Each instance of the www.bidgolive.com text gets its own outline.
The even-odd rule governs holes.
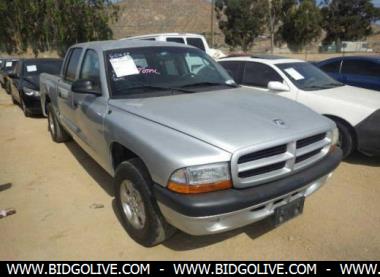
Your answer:
[[[333,271],[341,275],[354,275],[358,274],[365,275],[380,275],[380,269],[377,263],[338,263],[334,269],[323,267],[318,267],[318,263],[218,263],[175,263],[173,262],[161,267],[155,264],[153,268],[151,263],[6,263],[6,270],[7,275],[72,275],[137,275],[149,275],[157,272],[176,275],[273,275],[317,275],[325,272],[327,273]]]

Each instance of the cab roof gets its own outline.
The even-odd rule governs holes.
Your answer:
[[[87,48],[91,48],[100,52],[112,50],[129,48],[144,47],[171,47],[196,48],[194,47],[178,43],[166,42],[153,41],[134,39],[127,39],[123,40],[118,40],[98,41],[88,42],[76,44],[70,48],[80,47]]]

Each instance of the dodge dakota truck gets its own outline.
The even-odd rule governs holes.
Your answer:
[[[193,235],[204,235],[222,232],[244,226],[268,217],[277,226],[302,213],[305,198],[321,187],[341,161],[342,155],[340,148],[336,146],[338,132],[334,122],[293,101],[281,97],[260,92],[254,93],[237,85],[223,68],[204,52],[193,47],[174,43],[133,40],[78,43],[69,49],[64,60],[60,75],[40,74],[40,88],[42,111],[48,118],[48,126],[52,139],[56,142],[63,142],[72,138],[114,178],[116,203],[127,232],[135,241],[147,247],[155,245],[170,237],[178,229]]]

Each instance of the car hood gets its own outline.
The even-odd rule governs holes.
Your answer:
[[[252,93],[252,89],[238,88],[233,89],[158,97],[139,99],[110,99],[110,105],[150,120],[181,132],[218,147],[232,153],[238,149],[265,143],[284,142],[304,136],[312,135],[312,132],[322,132],[333,127],[333,123],[329,120],[314,112],[305,106],[282,97],[260,92]],[[284,121],[285,126],[280,126],[274,122],[278,120]]]
[[[352,104],[361,106],[375,110],[380,109],[380,92],[378,91],[370,90],[346,85],[344,86],[338,87],[330,89],[316,91],[316,93],[323,95],[325,97],[336,99],[340,101],[344,101]]]

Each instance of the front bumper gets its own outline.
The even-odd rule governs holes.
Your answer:
[[[23,100],[29,112],[30,112],[33,114],[42,114],[42,111],[40,97],[38,96],[29,96],[24,94],[23,96]]]
[[[359,123],[355,128],[356,134],[357,134],[358,150],[363,153],[370,156],[380,156],[380,110],[377,110],[368,117]]]
[[[307,197],[320,188],[326,181],[333,171],[340,163],[342,156],[342,151],[338,149],[307,169],[282,179],[262,185],[244,189],[232,189],[196,195],[183,195],[172,192],[158,185],[154,185],[154,193],[161,211],[168,222],[177,228],[192,235],[204,235],[223,232],[241,227],[263,219],[272,215],[277,207],[283,205],[300,197]]]

